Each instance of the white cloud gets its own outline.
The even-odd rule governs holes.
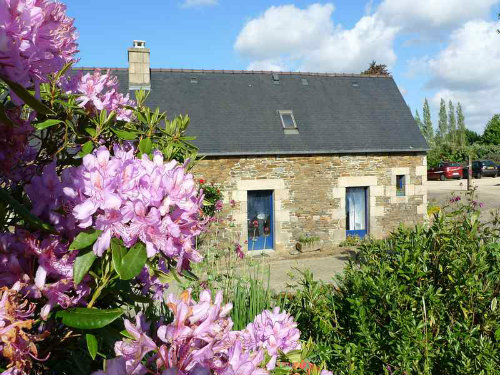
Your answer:
[[[433,112],[438,113],[440,99],[443,98],[448,105],[448,100],[452,100],[455,105],[460,101],[465,117],[465,123],[468,128],[481,134],[486,124],[494,114],[499,113],[500,93],[500,89],[489,89],[473,91],[463,90],[456,90],[440,89],[431,99],[431,105],[433,108]],[[434,123],[437,124],[437,117],[434,117]]]
[[[481,132],[485,124],[493,114],[500,112],[500,37],[496,31],[500,23],[475,20],[466,23],[451,34],[450,41],[445,49],[441,50],[436,56],[428,61],[428,66],[431,77],[426,86],[438,89],[432,101],[437,104],[442,96],[446,101],[451,99],[455,102],[460,101],[463,105],[468,125],[471,129]]]
[[[498,0],[384,0],[379,6],[376,11],[377,15],[388,24],[395,25],[406,31],[417,32],[424,32],[429,33],[436,29],[454,28],[467,21],[473,19],[487,17],[492,6],[498,2]]]
[[[299,9],[293,5],[275,6],[270,7],[264,14],[257,18],[250,20],[244,27],[240,33],[235,44],[236,50],[246,56],[257,59],[265,59],[275,57],[285,53],[293,56],[302,54],[306,51],[313,49],[315,45],[332,32],[333,26],[331,16],[335,7],[331,4],[313,4],[305,9]]]
[[[270,59],[266,60],[260,60],[251,62],[248,67],[248,70],[265,71],[283,71],[287,70],[287,68],[285,64],[280,60],[273,59]]]
[[[496,22],[477,20],[468,22],[451,34],[450,40],[446,48],[439,52],[435,58],[429,60],[428,64],[433,77],[429,85],[436,86],[443,86],[453,89],[471,89],[475,90],[498,86],[500,82],[500,38],[496,31]]]
[[[208,6],[213,6],[218,4],[218,0],[185,0],[182,4],[181,6],[187,8],[192,8]]]
[[[444,48],[431,56],[413,56],[408,59],[408,78],[424,82],[423,90],[431,90],[431,94],[422,92],[437,103],[441,96],[447,100],[460,101],[464,109],[468,125],[472,128],[480,131],[489,117],[499,111],[500,95],[500,37],[494,30],[499,27],[498,23],[490,21],[492,5],[498,4],[500,0],[382,0],[377,6],[370,0],[365,8],[365,15],[350,29],[333,22],[335,8],[333,4],[314,4],[302,9],[294,5],[272,6],[260,15],[247,22],[240,32],[234,45],[235,50],[249,61],[248,70],[281,70],[358,73],[366,68],[372,59],[387,65],[393,71],[397,58],[394,48],[396,38],[402,42],[399,46],[411,54],[413,47],[421,51],[428,43],[435,47],[437,39]]]
[[[397,31],[397,27],[388,27],[375,16],[366,16],[360,19],[352,29],[345,29],[334,24],[331,17],[335,7],[331,4],[313,4],[303,10],[293,5],[275,6],[270,8],[262,15],[249,21],[240,32],[235,44],[235,49],[242,55],[249,58],[251,62],[248,68],[267,67],[316,71],[359,72],[367,67],[370,61],[374,59],[389,66],[393,65],[397,57],[391,47]]]

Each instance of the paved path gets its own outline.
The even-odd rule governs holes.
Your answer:
[[[308,269],[313,272],[315,279],[319,279],[325,281],[332,281],[333,276],[337,273],[342,272],[345,264],[352,255],[346,250],[340,249],[338,254],[326,256],[317,255],[307,259],[289,259],[276,261],[270,263],[270,270],[271,274],[270,281],[270,288],[279,291],[286,290],[286,285],[290,282],[290,278],[288,274],[292,273],[298,276],[298,272],[293,268],[297,268],[301,270],[306,270]]]

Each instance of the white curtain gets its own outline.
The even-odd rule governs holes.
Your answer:
[[[365,198],[366,200],[365,188],[360,187],[358,188],[348,188],[347,193],[347,210],[349,218],[349,230],[366,230],[366,205]]]

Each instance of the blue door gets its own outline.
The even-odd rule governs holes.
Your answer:
[[[261,191],[248,191],[247,202],[248,224],[248,250],[256,250],[273,249],[274,226],[273,217],[273,190],[263,190]]]
[[[367,195],[368,189],[365,187],[352,187],[346,189],[346,236],[358,236],[362,238],[367,234],[368,222],[367,211]]]

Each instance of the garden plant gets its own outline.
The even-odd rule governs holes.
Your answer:
[[[332,374],[323,368],[309,363],[314,347],[310,341],[302,342],[293,317],[277,308],[260,312],[245,327],[235,330],[230,316],[232,304],[223,302],[223,293],[202,289],[196,297],[191,290],[165,296],[172,280],[196,279],[191,264],[202,262],[203,256],[196,245],[199,236],[210,229],[210,218],[222,205],[216,191],[204,191],[190,171],[196,160],[196,149],[184,134],[190,118],[181,115],[169,121],[164,113],[147,107],[147,94],[138,90],[134,101],[119,91],[117,78],[109,72],[82,73],[71,66],[76,62],[77,38],[73,20],[66,15],[64,4],[47,0],[0,0],[0,269],[0,363],[2,374],[100,374],[115,375],[134,374],[189,375]]]
[[[430,223],[412,228],[401,227],[384,240],[371,239],[361,242],[357,256],[331,284],[317,281],[310,272],[303,273],[291,288],[293,292],[283,296],[281,305],[294,315],[303,334],[317,343],[316,359],[326,361],[329,368],[336,374],[426,374],[441,375],[474,374],[500,374],[500,307],[498,303],[500,288],[500,220],[494,214],[489,222],[479,222],[479,215],[482,204],[474,200],[473,191],[463,199],[459,196],[452,197],[447,205],[433,212]]]

